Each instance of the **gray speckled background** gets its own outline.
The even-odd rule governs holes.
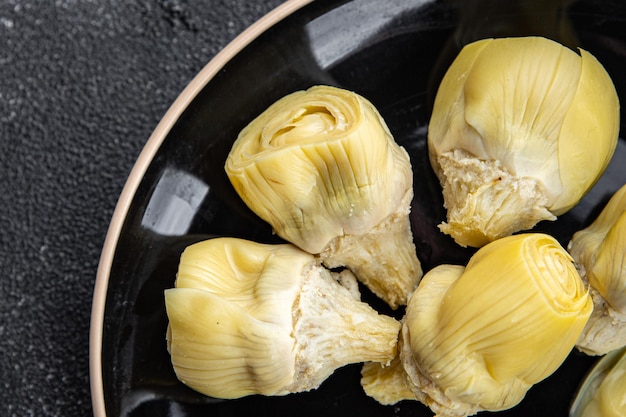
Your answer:
[[[47,1],[7,0],[0,2],[0,406],[0,416],[85,416],[91,414],[88,362],[88,338],[92,294],[100,252],[117,199],[138,154],[165,111],[196,73],[223,47],[248,26],[283,1],[279,0],[131,0],[67,0]]]

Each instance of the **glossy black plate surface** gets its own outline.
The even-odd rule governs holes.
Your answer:
[[[515,3],[484,0],[463,1],[388,0],[318,1],[302,5],[258,36],[193,93],[194,97],[167,131],[150,139],[155,150],[133,173],[142,175],[135,188],[131,187],[128,206],[119,206],[123,220],[110,231],[110,262],[102,262],[94,301],[103,305],[102,313],[94,312],[97,336],[92,347],[92,374],[97,416],[229,416],[432,416],[431,411],[414,401],[383,407],[364,395],[359,384],[360,365],[339,369],[318,391],[275,398],[253,397],[229,401],[215,400],[199,395],[176,381],[165,345],[166,318],[162,291],[173,285],[179,255],[186,245],[211,236],[232,236],[263,242],[277,242],[270,229],[243,204],[230,185],[222,169],[227,154],[240,129],[275,100],[291,92],[318,84],[329,84],[356,91],[371,100],[385,118],[397,141],[409,150],[414,168],[415,198],[411,214],[419,257],[426,270],[439,263],[464,263],[472,251],[460,249],[435,227],[445,218],[440,188],[427,161],[425,141],[431,102],[441,76],[463,43],[490,36],[543,35],[574,47],[581,46],[597,56],[613,78],[622,101],[626,100],[626,5],[619,0],[597,1],[526,0]],[[573,351],[564,365],[551,377],[532,388],[522,404],[497,416],[564,416],[584,375],[596,360]],[[626,143],[621,138],[613,162],[599,183],[578,206],[555,222],[540,224],[536,229],[551,233],[565,245],[574,232],[590,222],[615,190],[626,182]]]

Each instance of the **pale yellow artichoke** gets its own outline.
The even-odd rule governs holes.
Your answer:
[[[169,322],[167,340],[173,368],[179,380],[194,390],[212,397],[230,399],[254,394],[281,395],[315,389],[338,368],[351,363],[366,361],[389,363],[396,355],[400,323],[393,318],[379,314],[359,299],[357,282],[349,270],[338,273],[328,271],[311,255],[290,244],[270,245],[232,238],[216,238],[188,246],[181,256],[175,288],[165,290],[166,309]]]
[[[470,260],[466,267],[453,265],[440,265],[427,272],[409,300],[402,327],[399,358],[403,366],[382,367],[378,364],[366,364],[363,369],[362,384],[366,393],[387,405],[404,399],[416,399],[429,406],[439,417],[458,417],[471,415],[484,410],[495,411],[511,408],[521,401],[530,387],[553,373],[563,362],[574,346],[592,310],[592,302],[570,256],[553,237],[542,234],[523,234],[503,238],[483,246]]]
[[[363,283],[394,308],[405,303],[408,296],[414,289],[422,275],[421,266],[416,254],[409,218],[410,205],[413,197],[411,164],[407,152],[396,143],[384,121],[372,103],[359,95],[343,89],[327,86],[316,86],[306,90],[289,94],[273,104],[241,131],[226,161],[225,170],[236,191],[250,208],[273,227],[275,233],[309,253],[318,254],[327,267],[349,267]]]
[[[579,54],[555,42],[541,37],[519,37],[482,40],[466,45],[450,67],[439,86],[429,126],[428,143],[431,163],[442,185],[448,219],[439,228],[462,246],[479,247],[491,241],[518,231],[530,229],[542,220],[552,220],[573,207],[587,193],[607,167],[617,143],[619,124],[619,102],[613,83],[604,68],[590,53],[581,49]]]
[[[580,350],[591,355],[601,355],[626,345],[626,184],[613,195],[600,214],[591,225],[575,233],[568,246],[568,250],[576,262],[582,277],[589,283],[592,297],[594,301],[594,311],[577,345]]]
[[[580,391],[575,400],[570,411],[570,417],[626,417],[626,349],[619,349],[609,353],[600,360],[594,367],[582,385]]]

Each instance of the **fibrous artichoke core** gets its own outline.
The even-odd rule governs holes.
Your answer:
[[[408,215],[413,194],[412,184],[413,178],[409,155],[394,140],[386,124],[374,106],[366,99],[352,92],[330,86],[316,86],[306,90],[289,94],[273,104],[241,131],[226,161],[225,170],[236,191],[253,211],[272,226],[276,234],[311,254],[316,254],[329,267],[343,266],[351,269],[364,284],[394,308],[405,304],[408,296],[415,288],[422,274],[413,239]],[[397,256],[389,262],[389,247]]]
[[[457,242],[467,246],[480,247],[487,243],[521,230],[530,229],[541,220],[555,220],[556,218],[546,207],[548,200],[543,192],[540,184],[533,178],[520,178],[510,174],[497,159],[488,161],[478,159],[462,150],[448,151],[439,156],[438,161],[442,176],[455,180],[443,182],[443,193],[445,206],[448,210],[448,222],[439,226],[441,231],[454,237]]]
[[[217,238],[189,246],[181,256],[176,287],[165,291],[166,308],[169,321],[167,340],[173,366],[179,380],[195,390],[211,397],[231,399],[254,394],[281,395],[315,389],[338,368],[347,364],[365,361],[388,363],[396,356],[400,324],[395,319],[379,314],[368,305],[360,301],[355,278],[349,271],[334,273],[321,266],[313,256],[290,244],[266,245],[233,238]]]
[[[569,255],[551,236],[540,234],[523,234],[503,238],[485,245],[470,260],[466,267],[451,265],[440,265],[427,272],[409,301],[403,322],[399,348],[399,360],[403,366],[382,367],[378,364],[365,364],[362,373],[362,383],[366,392],[382,403],[389,404],[405,399],[417,399],[431,408],[439,417],[463,417],[482,411],[496,411],[511,408],[520,402],[530,387],[550,375],[559,367],[574,346],[592,310],[592,303]]]
[[[612,81],[600,63],[586,51],[580,49],[580,55],[557,43],[540,37],[483,39],[465,46],[445,75],[438,90],[429,126],[428,140],[430,161],[443,187],[448,220],[440,228],[461,245],[479,247],[498,238],[529,229],[541,220],[552,220],[574,206],[594,184],[607,167],[617,143],[619,124],[619,103]]]
[[[582,276],[589,285],[594,304],[594,311],[577,344],[578,349],[590,355],[601,355],[613,350],[626,346],[626,184],[614,194],[595,221],[590,225],[574,234],[568,246],[568,250],[576,262]]]

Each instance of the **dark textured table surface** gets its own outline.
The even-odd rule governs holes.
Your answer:
[[[138,154],[167,108],[195,75],[220,49],[263,15],[280,4],[282,0],[65,0],[49,1],[7,0],[0,2],[0,317],[0,416],[84,416],[92,414],[89,386],[89,325],[92,295],[101,248],[119,195]]]

